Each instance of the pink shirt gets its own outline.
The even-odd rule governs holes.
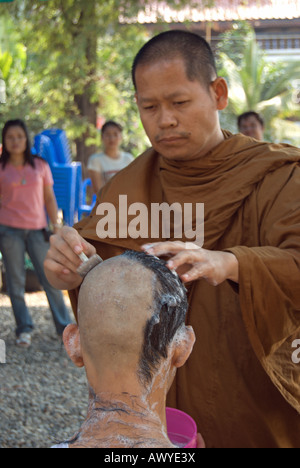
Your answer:
[[[45,211],[44,194],[44,186],[53,184],[52,174],[48,163],[35,158],[35,170],[31,165],[27,164],[24,166],[17,168],[7,163],[4,170],[0,164],[0,224],[11,227],[25,229],[38,230],[47,227],[47,220]]]

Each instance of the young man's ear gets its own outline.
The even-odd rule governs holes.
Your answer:
[[[65,329],[63,333],[63,340],[66,351],[73,363],[78,367],[83,367],[84,363],[82,355],[79,330],[78,326],[74,324],[69,324]]]
[[[183,366],[189,357],[191,353],[196,339],[194,331],[191,326],[185,326],[183,331],[181,332],[180,337],[176,342],[172,362],[174,366],[178,368]]]

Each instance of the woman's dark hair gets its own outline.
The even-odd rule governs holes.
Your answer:
[[[107,128],[111,127],[115,127],[116,128],[122,133],[123,129],[121,125],[115,121],[109,120],[103,126],[101,130],[101,134],[103,135],[103,134]]]
[[[27,127],[23,121],[19,119],[14,120],[10,120],[6,122],[3,128],[2,133],[2,152],[0,162],[3,170],[10,158],[10,154],[7,150],[5,143],[5,139],[8,129],[12,127],[20,127],[24,132],[26,136],[26,148],[24,153],[25,161],[24,165],[29,164],[35,169],[35,163],[34,161],[36,158],[44,160],[32,154],[31,150],[31,146],[30,139]]]

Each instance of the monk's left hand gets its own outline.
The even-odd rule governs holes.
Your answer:
[[[193,243],[186,243],[179,241],[172,242],[168,241],[151,244],[147,244],[141,247],[147,253],[159,257],[163,256],[169,258],[167,265],[171,270],[176,270],[182,281],[186,283],[200,279],[204,279],[210,284],[216,286],[222,283],[226,280],[231,280],[237,283],[239,282],[239,268],[238,261],[234,254],[229,252],[217,251],[212,251],[204,249]]]

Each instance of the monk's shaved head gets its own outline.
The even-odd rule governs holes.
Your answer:
[[[179,30],[172,30],[160,34],[154,37],[143,46],[136,56],[132,68],[132,77],[134,86],[137,91],[136,78],[136,70],[138,66],[152,65],[160,61],[167,61],[180,58],[185,62],[186,74],[190,81],[198,80],[207,87],[216,79],[217,75],[215,61],[213,53],[207,41],[199,35],[185,31]]]
[[[147,382],[151,380],[152,373],[157,367],[162,358],[167,358],[167,348],[179,328],[184,325],[187,308],[187,301],[185,288],[177,275],[173,273],[166,267],[165,262],[142,253],[128,251],[123,255],[109,259],[96,267],[87,275],[80,289],[78,308],[78,318],[82,348],[97,368],[108,364],[117,370],[122,365],[135,369],[142,381]]]

